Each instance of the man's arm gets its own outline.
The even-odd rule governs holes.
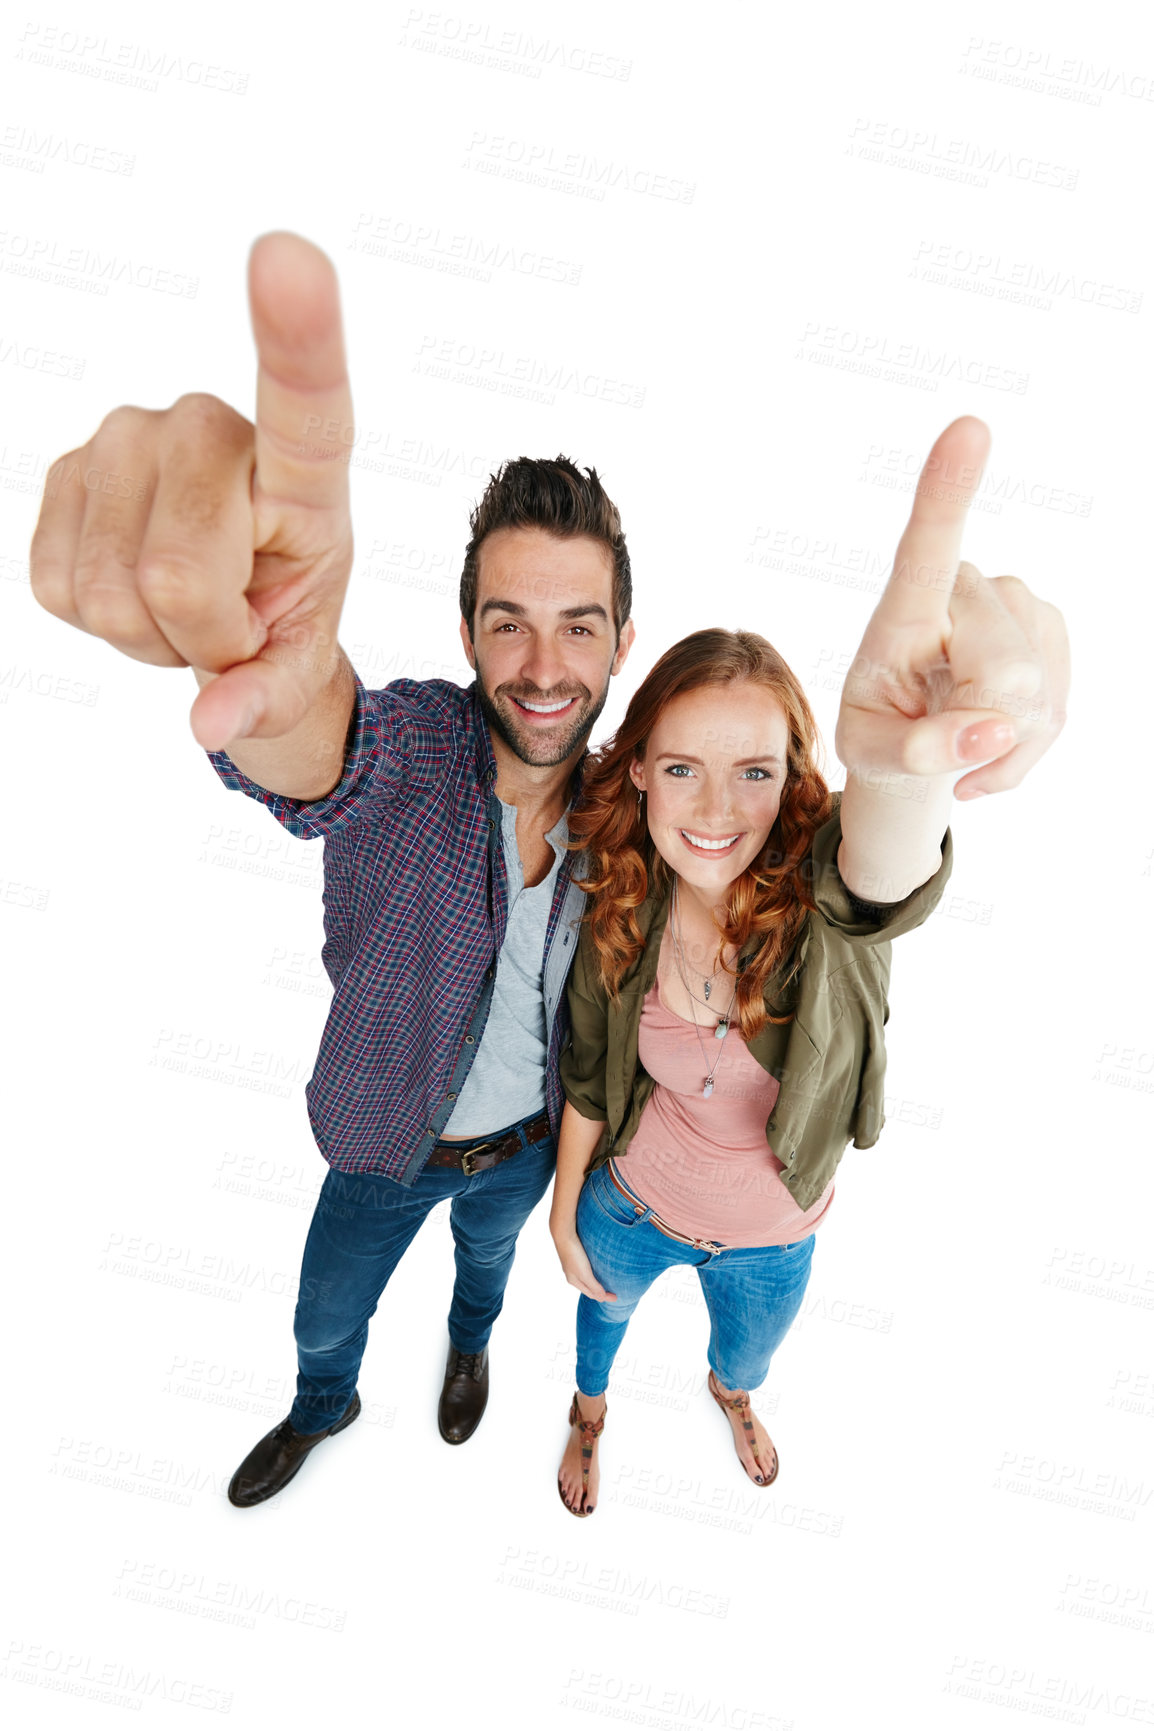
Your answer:
[[[89,442],[52,465],[31,552],[32,593],[47,610],[135,659],[159,666],[194,668],[200,689],[189,715],[194,736],[208,752],[227,749],[240,769],[271,791],[302,799],[319,799],[340,781],[355,688],[352,670],[338,643],[339,620],[352,563],[347,455],[352,413],[335,270],[326,255],[298,236],[271,233],[254,244],[249,265],[250,308],[258,359],[255,423],[211,395],[188,394],[164,412],[123,406],[109,414]],[[101,487],[105,474],[130,481],[130,491]]]
[[[352,666],[339,646],[332,674],[299,724],[277,739],[248,738],[230,745],[228,754],[238,770],[269,792],[304,802],[320,801],[336,788],[343,776],[354,706],[355,682]],[[193,672],[202,690],[217,676],[194,667]]]

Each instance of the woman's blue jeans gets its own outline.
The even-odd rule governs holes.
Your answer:
[[[695,1266],[711,1322],[707,1359],[722,1388],[753,1391],[765,1380],[770,1361],[800,1309],[810,1274],[815,1234],[786,1245],[706,1251],[672,1240],[651,1223],[649,1207],[640,1212],[613,1185],[606,1163],[589,1176],[580,1192],[576,1221],[578,1234],[599,1283],[617,1296],[613,1302],[595,1301],[582,1293],[577,1308],[577,1389],[591,1397],[605,1392],[611,1367],[638,1301],[655,1279],[669,1267],[685,1264]]]
[[[456,1276],[448,1321],[449,1340],[460,1353],[481,1352],[502,1306],[520,1229],[549,1186],[556,1165],[553,1137],[529,1144],[521,1125],[522,1152],[472,1177],[455,1168],[425,1167],[410,1188],[379,1174],[344,1174],[330,1168],[318,1198],[304,1251],[294,1325],[298,1358],[297,1394],[288,1418],[298,1433],[311,1434],[329,1427],[341,1416],[352,1397],[367,1339],[369,1321],[392,1273],[430,1211],[443,1199],[451,1197],[450,1223],[455,1245]]]

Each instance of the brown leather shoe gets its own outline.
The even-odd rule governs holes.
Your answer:
[[[287,1418],[258,1442],[238,1468],[228,1487],[228,1500],[236,1507],[247,1508],[268,1499],[284,1487],[296,1475],[308,1453],[322,1440],[337,1433],[355,1420],[361,1410],[359,1394],[355,1392],[342,1417],[333,1425],[318,1433],[303,1434],[296,1431]]]
[[[458,1444],[468,1440],[478,1426],[487,1404],[489,1389],[489,1364],[487,1347],[477,1354],[462,1354],[450,1343],[443,1386],[438,1408],[438,1426],[442,1437],[447,1443]]]

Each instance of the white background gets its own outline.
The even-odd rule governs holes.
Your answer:
[[[1,914],[6,960],[5,1493],[20,1539],[8,1552],[4,1684],[20,1725],[186,1724],[223,1711],[238,1725],[384,1723],[785,1727],[1151,1724],[1154,1382],[1149,969],[1154,834],[1148,794],[1149,169],[1154,113],[1154,44],[1128,5],[849,8],[500,5],[492,12],[283,4],[265,13],[212,0],[181,20],[131,4],[13,13],[0,38],[4,82],[0,715],[6,732]],[[964,550],[985,573],[1014,572],[1065,612],[1075,663],[1068,730],[1019,791],[954,809],[955,875],[935,916],[895,946],[886,1132],[872,1151],[848,1150],[802,1314],[757,1398],[783,1460],[771,1492],[747,1483],[703,1382],[706,1318],[691,1278],[667,1277],[638,1310],[610,1388],[599,1510],[578,1525],[553,1489],[572,1386],[573,1310],[539,1209],[525,1228],[494,1345],[490,1412],[466,1449],[446,1449],[434,1428],[452,1264],[446,1219],[434,1216],[399,1269],[373,1326],[361,1384],[366,1414],[269,1505],[241,1514],[224,1499],[231,1470],[291,1401],[293,1283],[323,1168],[302,1099],[325,1016],[319,854],[220,784],[188,730],[192,675],[137,665],[32,602],[25,562],[45,467],[123,401],[159,407],[196,388],[251,412],[253,371],[243,272],[252,238],[280,226],[314,238],[339,266],[360,435],[352,466],[358,555],[341,637],[370,686],[404,675],[462,677],[454,596],[469,507],[500,458],[565,452],[598,468],[623,512],[636,575],[637,646],[603,719],[606,732],[657,652],[691,628],[741,624],[767,633],[799,674],[831,742],[839,690],[908,512],[915,474],[938,431],[961,412],[987,419],[995,442]]]

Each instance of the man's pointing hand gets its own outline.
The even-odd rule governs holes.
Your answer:
[[[162,666],[189,666],[211,676],[193,704],[190,720],[197,742],[210,751],[247,738],[277,739],[295,729],[331,678],[339,655],[337,631],[352,561],[347,462],[352,415],[335,270],[325,254],[299,236],[274,232],[256,241],[249,262],[250,307],[258,360],[255,426],[212,395],[187,394],[164,412],[122,406],[108,415],[87,445],[60,458],[50,471],[31,553],[32,591],[45,609],[136,659]],[[325,427],[340,428],[339,438],[325,440]]]

